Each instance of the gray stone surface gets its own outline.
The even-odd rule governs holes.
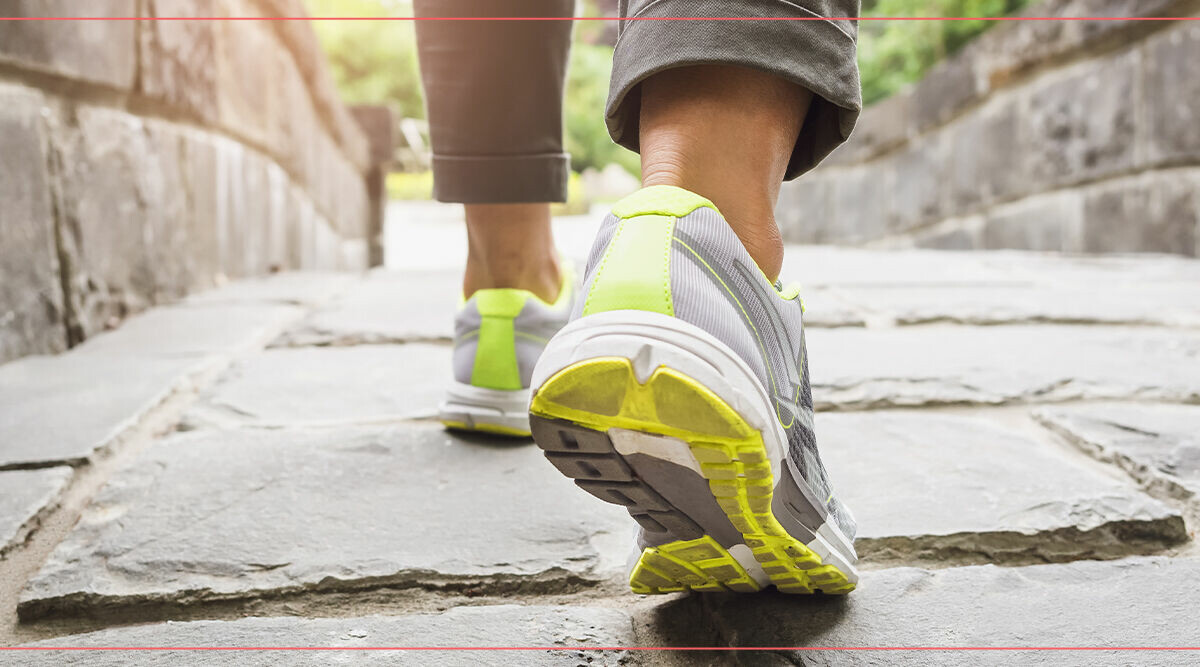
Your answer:
[[[0,164],[0,261],[0,363],[28,354],[61,352],[66,346],[66,333],[63,322],[63,303],[54,233],[45,139],[40,111],[43,100],[34,90],[13,86],[0,86]]]
[[[310,316],[305,322],[286,333],[276,345],[346,345],[431,340],[450,341],[453,334],[453,320],[461,295],[461,274],[455,271],[373,271],[367,278],[348,289],[339,299]]]
[[[929,571],[905,568],[864,573],[858,591],[841,598],[799,598],[776,594],[711,598],[712,611],[722,636],[735,646],[943,646],[1075,646],[1090,647],[1194,645],[1188,636],[1196,603],[1200,596],[1200,562],[1189,559],[1136,558],[1115,562],[1086,562],[1013,568],[985,566]],[[1094,665],[1098,664],[1193,665],[1196,655],[1186,652],[1002,652],[898,651],[882,653],[818,651],[787,652],[787,664],[822,665],[1013,665]]]
[[[159,601],[178,603],[261,595],[266,592],[330,591],[382,586],[431,587],[451,581],[475,581],[482,587],[555,591],[578,581],[610,576],[631,547],[632,523],[625,512],[579,491],[544,459],[531,443],[516,444],[492,439],[462,440],[431,426],[364,429],[201,431],[173,436],[148,449],[137,463],[112,477],[22,595],[22,617],[35,617],[52,610],[62,613]]]
[[[1123,172],[1131,168],[1134,162],[1137,105],[1144,103],[1137,90],[1137,76],[1141,55],[1131,50],[1107,58],[1084,61],[1057,74],[1035,81],[1025,93],[1029,99],[1026,115],[1020,118],[1027,135],[1017,138],[1027,154],[1022,155],[1035,189],[1041,190]]]
[[[269,302],[287,303],[312,307],[324,305],[341,293],[359,278],[355,274],[340,272],[292,271],[283,273],[240,280],[215,289],[207,290],[193,295],[184,300],[186,304],[238,303],[247,304]]]
[[[0,68],[7,79],[25,84],[0,86],[3,106],[0,181],[17,192],[2,191],[0,249],[0,362],[29,354],[56,352],[115,325],[126,316],[233,278],[289,269],[365,269],[368,204],[364,175],[368,167],[366,139],[338,98],[311,25],[297,22],[285,31],[305,38],[280,41],[276,27],[260,21],[81,21],[0,21]],[[269,3],[237,0],[94,0],[86,9],[74,0],[6,0],[0,13],[20,18],[87,17],[187,18],[201,15],[256,19]],[[297,69],[296,59],[304,60],[309,80]]]
[[[94,338],[67,353],[52,357],[26,357],[0,367],[0,468],[48,462],[82,463],[97,450],[110,446],[119,435],[174,392],[184,388],[197,373],[213,370],[228,362],[230,354],[265,342],[299,312],[292,306],[213,306],[158,308],[127,321],[120,329]]]
[[[787,246],[781,276],[785,282],[797,281],[806,286],[901,286],[959,284],[1008,284],[1028,281],[1025,276],[1015,276],[1008,255],[973,252],[946,252],[927,250],[912,250],[901,252],[852,248],[801,246]],[[1197,276],[1200,277],[1200,266],[1196,266]]]
[[[7,61],[23,67],[126,90],[134,88],[136,64],[135,23],[126,21],[0,21],[0,62]],[[8,0],[0,6],[0,16],[21,17],[62,17],[83,16],[112,17],[137,15],[137,0],[105,0],[101,2],[80,3],[76,0]]]
[[[1151,552],[1188,539],[1181,514],[1138,491],[1128,480],[1095,471],[1076,453],[986,418],[900,412],[819,415],[817,425],[822,452],[840,498],[850,506],[860,527],[856,547],[863,560],[940,563],[1037,562],[1120,557],[1139,552]]]
[[[0,471],[0,557],[25,540],[39,526],[41,515],[55,506],[60,493],[71,479],[73,471],[66,467],[53,467],[44,469]]]
[[[933,326],[875,330],[850,329],[812,330],[808,337],[814,399],[818,408],[855,409],[946,404],[991,404],[1125,398],[1192,402],[1200,401],[1200,331],[1125,327],[1043,326],[974,327],[956,326]]]
[[[1082,231],[1082,250],[1089,252],[1108,251],[1177,253],[1194,256],[1197,237],[1197,226],[1200,222],[1200,169],[1182,169],[1153,172],[1104,184],[1085,191]]]
[[[318,619],[253,617],[231,621],[179,622],[113,629],[40,642],[36,646],[308,646],[345,649],[341,651],[231,653],[161,652],[138,655],[140,665],[176,665],[182,660],[188,664],[218,666],[256,664],[323,665],[334,663],[440,666],[508,663],[535,666],[564,665],[624,665],[630,657],[626,651],[571,650],[577,648],[635,646],[631,619],[623,610],[585,607],[501,605],[454,608],[441,613]],[[129,655],[51,652],[22,655],[25,665],[126,665]],[[459,646],[546,647],[542,650],[491,653],[464,651],[353,651],[357,648],[382,646]]]
[[[1190,23],[1156,36],[1147,44],[1145,62],[1145,96],[1162,102],[1146,106],[1146,112],[1151,115],[1148,134],[1147,161],[1160,162],[1189,160],[1194,162],[1200,154],[1200,123],[1196,122],[1195,107],[1188,101],[1200,98],[1200,83],[1196,77],[1187,75],[1192,65],[1200,59],[1200,26]]]
[[[837,290],[838,295],[847,303],[901,325],[910,325],[942,322],[983,325],[1039,323],[1078,324],[1115,324],[1200,327],[1200,284],[1114,285],[1031,284],[1006,286],[880,287],[845,288]]]
[[[400,345],[271,349],[233,368],[187,417],[188,424],[312,425],[382,422],[436,416],[438,404],[452,379],[451,350],[449,346],[415,343]]]
[[[1200,29],[1188,22],[1040,21],[1008,23],[972,41],[930,70],[922,81],[864,110],[859,131],[828,160],[800,181],[784,185],[777,217],[787,239],[798,242],[871,243],[889,247],[1012,248],[1074,252],[1164,252],[1197,255],[1196,179],[1178,172],[1194,171],[1200,157],[1200,132],[1196,128],[1194,102],[1200,89],[1187,73],[1200,52]],[[1194,3],[1183,0],[1150,0],[1130,4],[1046,0],[1028,8],[1032,16],[1086,17],[1109,11],[1160,17],[1195,13]],[[1048,194],[1067,207],[1045,206]],[[979,235],[974,220],[987,220]]]
[[[1178,498],[1191,498],[1200,493],[1200,406],[1132,404],[1098,404],[1092,405],[1042,409],[1037,412],[1038,419],[1099,460],[1120,466],[1136,479],[1149,487]]]
[[[217,119],[217,91],[214,62],[217,57],[215,38],[215,23],[207,21],[147,21],[138,33],[139,73],[139,86],[143,94],[202,121],[211,123]],[[212,3],[199,4],[188,0],[152,0],[143,4],[143,12],[150,17],[196,17],[212,14],[214,7]]]

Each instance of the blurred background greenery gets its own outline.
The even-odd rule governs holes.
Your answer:
[[[398,118],[424,119],[425,113],[418,69],[414,28],[410,22],[314,22],[314,27],[329,58],[342,95],[351,104],[381,104],[389,106]],[[615,33],[611,22],[578,22],[571,58],[565,103],[566,141],[575,174],[603,172],[610,165],[618,165],[634,177],[639,175],[638,157],[609,140],[602,113],[607,94]],[[859,56],[865,104],[883,99],[921,78],[929,69],[995,23],[983,21],[865,21],[860,23]],[[862,16],[998,16],[1013,13],[1028,5],[1031,0],[862,0]],[[411,16],[412,0],[306,0],[311,16]],[[389,181],[389,195],[401,199],[426,199],[432,195],[432,178],[426,173],[393,174]],[[582,0],[578,10],[584,15],[597,16],[614,13],[616,0]],[[586,208],[588,195],[580,177],[572,178],[572,209]]]

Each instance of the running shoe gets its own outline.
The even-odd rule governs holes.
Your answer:
[[[685,590],[755,592],[771,585],[786,593],[847,593],[856,586],[855,524],[849,511],[835,498],[816,446],[799,289],[783,289],[766,278],[711,202],[681,188],[658,186],[643,189],[617,204],[600,229],[570,323],[549,342],[534,370],[530,421],[534,438],[552,464],[597,498],[624,506],[641,527],[629,584],[636,593],[664,593]]]
[[[530,398],[530,380],[535,363],[551,337],[565,325],[572,311],[575,291],[573,271],[567,261],[561,263],[562,285],[555,303],[547,303],[532,293],[518,289],[480,289],[461,304],[456,315],[453,361],[455,379],[439,409],[439,420],[448,428],[520,437],[529,437],[528,407]]]

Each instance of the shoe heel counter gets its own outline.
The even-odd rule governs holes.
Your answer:
[[[491,289],[478,291],[473,297],[480,316],[480,320],[469,384],[477,387],[501,390],[518,390],[523,388],[516,351],[514,320],[521,312],[529,295],[521,290],[509,289]]]
[[[716,208],[708,200],[681,188],[666,186],[651,186],[634,193],[614,206],[613,213],[620,221],[597,267],[582,309],[583,316],[615,310],[640,310],[675,316],[671,283],[671,266],[672,244],[677,220],[702,207]]]
[[[582,312],[584,316],[616,310],[640,310],[660,313],[673,316],[674,310],[670,286],[670,255],[675,217],[651,214],[634,216],[621,219],[602,257],[585,298]]]

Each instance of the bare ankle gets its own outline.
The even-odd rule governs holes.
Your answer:
[[[549,204],[507,204],[503,205],[467,205],[466,210],[468,237],[468,256],[463,282],[464,296],[468,298],[475,292],[482,289],[511,288],[527,290],[548,303],[556,300],[562,284],[550,223]]]
[[[774,282],[782,266],[783,243],[773,215],[775,202],[812,96],[810,92],[790,82],[761,71],[729,66],[697,66],[661,72],[643,82],[640,121],[640,141],[644,185],[666,184],[686,188],[713,201],[766,276]]]

